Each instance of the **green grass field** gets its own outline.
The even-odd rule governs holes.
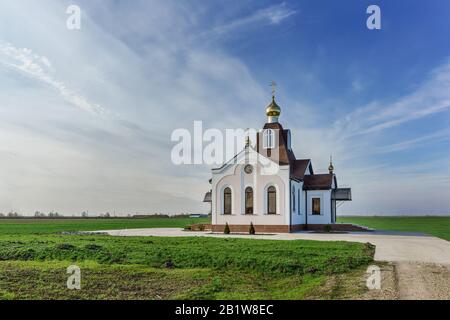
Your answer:
[[[123,228],[160,227],[181,227],[193,222],[199,223],[202,219],[166,218],[150,218],[146,219],[32,220],[0,220],[0,299],[203,299],[304,299],[315,297],[330,277],[362,270],[373,261],[374,247],[359,243],[337,242],[257,240],[251,239],[189,237],[184,238],[150,237],[114,237],[102,235],[62,235],[61,231],[94,230]],[[67,290],[66,285],[67,277],[66,268],[73,264],[80,266],[82,274],[82,290]],[[320,293],[319,298],[338,298],[334,291]]]
[[[217,270],[205,268],[193,269],[173,269],[155,268],[138,265],[115,265],[107,266],[89,261],[76,263],[81,269],[81,290],[68,290],[66,286],[67,277],[66,270],[69,263],[64,261],[29,262],[17,261],[0,262],[0,299],[26,299],[30,300],[41,299],[49,300],[72,299],[106,300],[121,299],[149,299],[153,300],[168,299],[172,300],[177,299],[195,300],[202,299],[303,299],[314,298],[325,299],[342,297],[340,292],[338,296],[331,290],[323,290],[322,285],[328,277],[321,275],[287,275],[278,277],[264,276],[250,272],[240,272],[233,269]],[[355,289],[351,288],[350,295],[354,294]],[[358,291],[364,292],[364,288],[357,288]]]
[[[182,228],[189,224],[200,223],[209,223],[210,218],[191,218],[177,217],[175,218],[154,217],[150,218],[124,218],[96,219],[92,218],[88,219],[0,219],[0,234],[48,234],[61,232],[105,230],[120,229],[145,228],[158,228],[177,227]]]
[[[411,232],[420,232],[429,234],[450,241],[450,217],[339,217],[337,222],[352,223],[365,226],[379,230],[387,230]]]

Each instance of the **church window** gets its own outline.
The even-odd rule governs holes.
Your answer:
[[[292,210],[294,213],[296,210],[296,201],[295,197],[296,197],[295,187],[292,187],[292,201],[293,205]]]
[[[228,215],[232,213],[232,193],[230,188],[228,187],[224,189],[224,209],[223,213]]]
[[[253,214],[253,190],[251,187],[247,187],[245,190],[245,214]]]
[[[321,203],[320,198],[312,198],[312,214],[315,215],[320,215],[321,213]]]
[[[274,186],[270,186],[267,191],[268,207],[268,214],[276,214],[276,190]]]
[[[274,130],[270,129],[266,129],[263,133],[263,147],[264,149],[268,149],[275,148],[275,137]]]

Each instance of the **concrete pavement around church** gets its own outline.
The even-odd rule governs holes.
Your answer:
[[[425,235],[413,235],[406,233],[384,232],[355,232],[336,234],[314,233],[307,232],[287,233],[261,234],[254,235],[234,234],[227,235],[217,233],[205,232],[185,231],[179,228],[149,228],[145,229],[131,229],[113,230],[93,231],[96,233],[106,233],[112,236],[133,236],[184,237],[188,236],[207,237],[223,237],[246,238],[276,240],[307,240],[330,241],[346,241],[366,243],[368,242],[376,246],[375,261],[401,262],[418,262],[450,265],[450,242],[436,237]]]

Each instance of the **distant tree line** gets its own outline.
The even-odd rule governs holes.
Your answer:
[[[21,217],[19,213],[15,212],[10,212],[6,214],[2,213],[0,213],[0,218],[14,218]]]
[[[97,215],[89,215],[88,211],[84,211],[79,215],[73,215],[69,216],[67,215],[63,215],[55,211],[53,211],[46,213],[39,211],[35,211],[33,216],[26,215],[22,215],[14,211],[12,211],[5,214],[0,212],[0,218],[19,219],[33,218],[40,219],[64,219],[73,218],[77,219],[82,218],[106,218],[104,219],[113,218],[175,218],[184,218],[192,215],[188,213],[184,213],[172,215],[164,214],[160,213],[148,214],[138,215],[140,214],[129,214],[126,216],[121,215],[116,217],[115,215],[113,216],[108,212]],[[207,216],[205,213],[200,216]]]

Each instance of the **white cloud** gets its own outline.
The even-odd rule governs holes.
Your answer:
[[[282,3],[258,10],[251,14],[231,21],[225,24],[214,27],[211,32],[206,33],[210,36],[212,34],[218,36],[237,31],[243,29],[255,26],[268,25],[275,25],[279,24],[290,17],[296,14],[298,12],[296,10],[289,8],[284,2]]]
[[[204,51],[188,44],[189,40],[183,34],[189,34],[189,27],[172,6],[161,3],[150,6],[146,0],[136,5],[142,9],[126,6],[120,12],[120,26],[115,19],[105,21],[102,15],[114,17],[116,10],[108,6],[92,7],[81,5],[84,18],[82,30],[73,34],[65,28],[65,7],[61,4],[44,0],[38,3],[27,2],[27,9],[40,19],[32,19],[23,13],[25,4],[13,1],[0,3],[0,39],[6,40],[0,51],[0,97],[3,102],[0,106],[0,133],[4,142],[0,148],[2,166],[9,168],[0,185],[0,211],[16,210],[31,213],[37,210],[47,211],[54,210],[70,214],[86,210],[100,212],[117,210],[123,213],[180,212],[208,210],[201,201],[204,192],[208,190],[209,169],[205,166],[197,167],[177,167],[170,163],[170,151],[173,145],[170,139],[171,130],[181,127],[191,128],[194,120],[203,120],[206,127],[215,126],[221,128],[247,125],[253,109],[260,108],[263,115],[264,93],[245,66],[239,60],[218,51]],[[167,28],[158,29],[160,14],[169,15]],[[154,26],[150,26],[146,15],[136,14],[148,11],[155,15]],[[109,116],[93,116],[107,110],[89,101],[98,101],[99,105],[108,107]],[[244,105],[248,107],[238,114],[220,110],[234,110]],[[132,35],[137,39],[132,45],[126,42]],[[65,108],[64,100],[78,108]],[[155,37],[147,38],[146,30],[153,32]],[[181,30],[174,26],[181,22]],[[53,89],[49,91],[43,84]]]
[[[47,57],[36,54],[29,48],[17,48],[10,44],[0,44],[0,64],[22,73],[27,76],[43,82],[59,92],[65,99],[73,105],[88,112],[97,113],[105,113],[105,109],[97,104],[90,103],[86,98],[72,90],[65,84],[52,76],[51,73],[53,73],[52,66]]]
[[[434,69],[419,87],[410,94],[401,98],[394,102],[384,105],[380,102],[373,102],[368,106],[357,109],[336,124],[340,129],[350,135],[359,134],[365,134],[374,133],[398,126],[407,122],[423,118],[450,109],[450,58],[442,65]]]
[[[412,139],[410,139],[396,143],[384,146],[375,151],[377,153],[383,153],[396,152],[424,146],[431,141],[443,141],[450,140],[450,129],[441,130]]]

